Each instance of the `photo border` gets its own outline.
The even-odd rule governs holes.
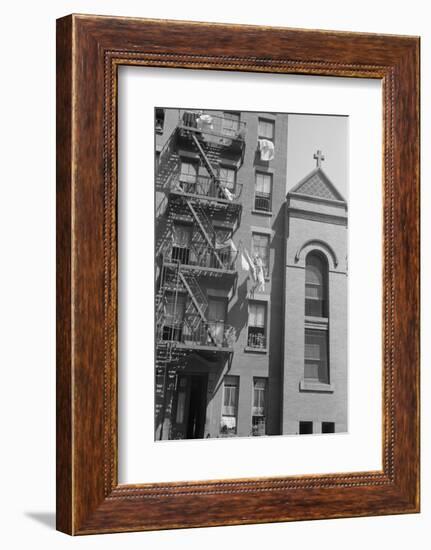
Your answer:
[[[298,30],[283,28],[73,15],[57,20],[57,529],[70,534],[79,534],[222,525],[419,512],[419,37]],[[118,485],[117,390],[117,70],[119,65],[242,71],[381,79],[383,86],[383,335],[383,434],[381,471],[264,478]]]

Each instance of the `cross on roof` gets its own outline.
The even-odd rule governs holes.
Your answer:
[[[316,161],[316,166],[319,168],[321,166],[321,162],[325,160],[325,158],[321,151],[322,150],[317,150],[313,157]]]

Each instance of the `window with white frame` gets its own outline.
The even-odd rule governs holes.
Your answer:
[[[274,121],[269,120],[261,118],[259,118],[258,123],[258,138],[261,139],[265,139],[273,141],[274,139],[274,125],[275,127]]]
[[[255,177],[255,194],[254,209],[258,211],[271,212],[272,206],[272,174],[260,172],[256,172]]]
[[[267,378],[258,377],[260,378],[253,378],[253,395],[252,418],[252,435],[255,436],[265,435],[266,415],[266,404],[267,382]]]
[[[270,245],[270,236],[267,234],[252,233],[252,253],[253,257],[257,256],[261,259],[263,267],[264,276],[267,277],[269,276],[269,267]]]
[[[328,345],[327,347],[328,334],[328,330],[318,330],[305,328],[304,373],[304,377],[306,380],[329,384],[328,359]]]
[[[234,435],[237,433],[237,416],[239,392],[239,377],[228,375],[224,377],[223,392],[222,415],[221,421],[220,434],[225,436]]]
[[[266,302],[249,302],[248,309],[248,326],[247,347],[255,349],[266,349]]]
[[[310,252],[307,256],[306,260],[305,281],[305,316],[327,317],[327,266],[326,262],[320,253]]]

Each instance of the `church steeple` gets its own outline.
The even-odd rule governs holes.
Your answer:
[[[325,173],[321,165],[325,158],[325,157],[320,149],[312,156],[316,161],[316,167],[305,177],[289,191],[288,195],[305,195],[328,200],[340,201],[345,203],[345,200]]]

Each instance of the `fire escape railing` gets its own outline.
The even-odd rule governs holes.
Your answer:
[[[217,184],[212,177],[203,175],[197,175],[196,178],[182,178],[180,171],[178,170],[177,174],[173,174],[168,183],[170,190],[220,200],[226,200],[230,202],[236,203],[239,199],[242,193],[243,185],[237,182],[233,188],[228,187],[231,183],[221,178],[219,178],[220,185]],[[226,193],[221,191],[220,186],[225,190],[229,191],[231,198],[226,198]]]
[[[177,262],[183,265],[200,268],[211,268],[220,269],[219,258],[221,260],[223,270],[232,271],[235,269],[235,261],[238,253],[233,251],[230,247],[220,248],[217,252],[218,259],[216,257],[214,253],[214,248],[209,246],[202,242],[193,240],[186,246],[178,245],[172,240],[165,242],[163,249],[164,261],[172,263]]]
[[[212,321],[201,323],[194,328],[188,321],[175,322],[174,320],[167,319],[157,327],[157,340],[163,342],[171,342],[185,345],[196,346],[214,346],[222,348],[232,348],[235,338],[235,332],[233,327],[222,322]]]
[[[182,272],[180,263],[173,267],[165,265],[162,268],[159,291],[156,295],[156,335],[158,344],[169,342],[178,343],[228,347],[232,346],[234,329],[223,322],[209,322],[206,317],[208,306],[206,298],[195,277],[189,272]],[[190,299],[184,310],[182,305],[178,305],[178,292],[186,291]],[[167,305],[166,293],[171,293],[172,297],[169,303],[169,313],[165,309]]]
[[[193,205],[191,200],[187,199],[186,201],[187,205],[199,228],[202,236],[210,248],[212,248],[214,257],[216,261],[218,267],[222,269],[224,268],[223,263],[221,259],[219,254],[215,248],[216,238],[216,233],[211,221],[202,207],[198,204]]]
[[[172,202],[162,238],[158,240],[156,254],[161,260],[161,270],[158,291],[156,295],[156,335],[160,352],[166,351],[166,357],[170,357],[177,344],[221,347],[226,348],[232,347],[235,336],[235,329],[227,325],[222,321],[207,321],[208,303],[206,297],[191,270],[183,268],[187,266],[207,267],[225,270],[234,270],[235,255],[229,246],[224,247],[217,244],[217,235],[211,220],[204,206],[205,202],[193,199],[190,195],[231,202],[237,201],[242,191],[242,186],[237,185],[234,192],[230,187],[231,183],[220,178],[219,164],[216,156],[219,146],[227,147],[239,140],[242,156],[245,124],[232,117],[206,116],[190,112],[180,112],[180,122],[161,151],[156,168],[156,188],[184,194],[183,202]],[[197,175],[195,179],[183,178],[180,172],[181,163],[176,149],[178,133],[186,129],[185,135],[190,138],[209,176]],[[197,230],[188,246],[176,246],[172,229],[176,209],[186,206]],[[219,135],[222,139],[204,138],[207,134]],[[179,293],[188,295],[188,299],[185,303],[183,298],[179,298]],[[166,302],[171,295],[175,297],[174,301]]]
[[[232,119],[228,114],[224,116],[206,113],[209,118],[207,122],[202,116],[206,114],[185,110],[180,110],[179,115],[179,124],[182,128],[199,132],[205,134],[213,134],[228,139],[233,140],[244,141],[246,123],[236,119]]]

